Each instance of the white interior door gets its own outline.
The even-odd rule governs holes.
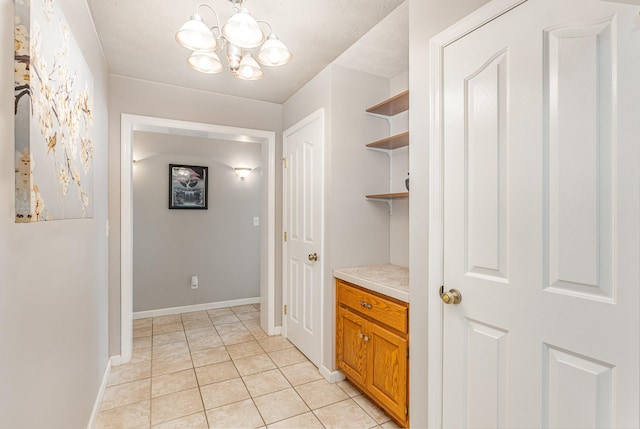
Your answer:
[[[323,257],[322,253],[323,211],[323,161],[324,139],[324,110],[319,110],[284,132],[284,196],[283,223],[286,236],[283,254],[284,303],[286,306],[285,325],[285,336],[318,367],[320,363],[321,349],[321,312]]]
[[[457,305],[443,305],[443,401],[442,420],[444,428],[549,427],[557,428],[640,427],[639,411],[640,397],[640,268],[640,126],[640,7],[595,0],[529,0],[446,46],[442,62],[443,69],[444,233],[444,290],[459,289],[463,300]]]

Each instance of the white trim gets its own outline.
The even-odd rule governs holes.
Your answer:
[[[289,136],[316,120],[320,121],[321,134],[320,138],[322,145],[321,151],[322,155],[321,170],[317,180],[320,180],[321,194],[320,221],[320,248],[319,252],[321,256],[325,255],[325,166],[326,152],[325,129],[325,108],[320,108],[315,111],[293,125],[283,132],[283,157],[287,155],[288,141]],[[325,277],[325,257],[321,257],[318,262],[320,273],[320,283],[321,287],[320,292],[319,315],[319,335],[320,347],[317,365],[322,365],[324,358],[324,354],[325,334],[324,329],[325,305],[324,307],[325,293],[324,283]],[[283,305],[288,304],[288,293],[287,289],[288,275],[288,271],[286,266],[288,255],[288,247],[287,243],[283,241],[282,252],[282,301]],[[288,173],[283,172],[282,185],[282,196],[283,200],[282,215],[282,231],[286,231],[286,227],[288,220],[287,210],[288,196],[286,176]],[[287,316],[283,314],[282,323],[282,336],[287,337]]]
[[[215,302],[191,305],[158,309],[152,310],[133,312],[133,318],[134,320],[152,317],[157,317],[161,316],[178,314],[190,312],[199,311],[244,305],[260,303],[260,297],[255,297],[253,298],[249,298],[234,300]]]
[[[429,156],[430,160],[429,177],[429,228],[428,289],[431,297],[437,296],[438,290],[443,283],[443,260],[444,228],[443,221],[444,199],[443,176],[443,103],[442,96],[444,48],[462,37],[528,0],[494,0],[432,38],[430,42],[430,124]],[[428,312],[429,316],[428,331],[428,375],[428,428],[442,428],[443,402],[442,398],[443,390],[443,303],[438,299],[429,299]]]
[[[121,365],[125,363],[123,360],[121,355],[115,355],[111,357],[111,366],[113,367]]]
[[[262,144],[262,169],[267,178],[262,183],[262,197],[261,217],[265,220],[261,240],[261,267],[260,292],[263,306],[262,310],[261,325],[270,336],[275,332],[275,185],[275,132],[269,131],[225,126],[127,114],[121,114],[121,212],[121,259],[120,263],[121,275],[121,363],[129,362],[132,356],[133,252],[132,173],[132,140],[134,131],[144,131],[168,134],[187,135],[200,137]]]
[[[320,372],[326,380],[330,383],[335,383],[341,381],[345,379],[345,377],[341,372],[337,370],[333,370],[333,371],[322,365],[319,369]]]
[[[107,363],[99,389],[97,393],[96,399],[87,425],[87,429],[93,429],[95,425],[97,419],[101,404],[107,384],[109,378],[110,372],[112,365],[112,357],[107,362]]]

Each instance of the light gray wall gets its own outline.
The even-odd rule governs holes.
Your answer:
[[[134,132],[133,148],[135,162],[133,174],[134,221],[134,273],[133,300],[134,312],[198,304],[260,297],[260,227],[253,226],[253,217],[260,217],[261,195],[260,144],[236,142],[224,142],[199,138],[142,132]],[[208,166],[208,210],[168,210],[168,167],[169,163]],[[257,169],[245,179],[240,179],[232,168],[241,164]],[[191,275],[198,275],[199,289],[191,289]],[[153,153],[153,146],[161,148],[163,152]],[[194,144],[202,147],[196,152],[192,150]],[[136,155],[144,150],[143,158]]]
[[[409,211],[410,199],[397,199],[392,202],[392,213],[390,217],[390,262],[402,266],[409,266]],[[409,146],[393,150],[390,154],[392,166],[391,179],[392,192],[406,192],[405,180],[409,171]],[[409,130],[410,110],[396,115],[391,118],[391,136]],[[390,96],[401,93],[409,88],[409,75],[408,71],[390,79]]]
[[[59,0],[60,5],[93,75],[95,96],[93,110],[95,132],[94,151],[94,218],[22,224],[14,224],[14,166],[13,51],[14,3],[10,0],[0,0],[0,97],[0,224],[0,426],[4,428],[44,428],[61,429],[86,427],[108,361],[107,338],[107,240],[105,233],[107,214],[107,71],[86,3],[72,0]]]
[[[429,299],[439,299],[436,289],[429,291],[426,286],[428,282],[428,235],[429,213],[428,194],[429,158],[429,40],[438,33],[448,27],[487,2],[489,0],[408,0],[410,10],[410,133],[411,143],[409,148],[410,156],[411,188],[410,215],[410,329],[411,333],[410,364],[411,382],[410,386],[411,410],[411,427],[427,427],[428,412],[439,412],[439,410],[428,410],[427,382],[428,378],[428,339],[426,334],[422,334],[428,325],[428,313],[423,310],[429,307]],[[434,374],[437,378],[441,374]]]
[[[330,241],[333,268],[382,263],[388,263],[390,258],[389,235],[389,208],[387,202],[367,201],[364,195],[389,192],[389,158],[385,153],[373,151],[366,148],[366,144],[387,137],[389,133],[389,128],[386,120],[365,114],[366,109],[389,97],[389,83],[387,79],[356,71],[337,65],[332,65],[332,91],[333,95],[332,126],[333,139],[329,161],[332,169],[328,178],[332,191],[332,204],[329,221],[332,226]]]
[[[109,248],[109,349],[111,355],[120,355],[120,160],[120,134],[121,114],[125,113],[171,119],[272,131],[276,133],[276,160],[281,158],[282,114],[282,105],[234,97],[112,75],[109,79],[109,210],[111,225]],[[281,170],[276,168],[276,219],[281,219]],[[281,246],[276,248],[276,297],[281,296]],[[276,237],[280,237],[282,233],[280,222],[276,222]]]

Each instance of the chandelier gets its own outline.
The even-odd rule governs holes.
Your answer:
[[[229,70],[234,77],[245,80],[257,80],[263,77],[264,73],[260,66],[280,66],[288,63],[292,58],[292,54],[273,32],[271,27],[266,21],[256,20],[250,15],[244,4],[244,0],[229,0],[233,5],[234,13],[224,26],[220,26],[218,15],[211,5],[203,3],[198,6],[194,15],[180,28],[175,37],[178,44],[192,51],[186,63],[193,69],[200,72],[213,74],[222,72],[224,68],[219,53],[226,53]],[[202,7],[206,7],[214,13],[216,20],[216,25],[211,27],[205,24],[199,12]],[[260,24],[268,27],[268,34],[262,31]],[[254,58],[255,50],[257,54]]]

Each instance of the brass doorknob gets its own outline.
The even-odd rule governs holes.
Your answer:
[[[460,292],[456,289],[451,289],[447,292],[444,292],[440,294],[440,296],[442,300],[445,304],[458,304],[462,301],[462,296]]]
[[[311,261],[316,261],[318,260],[318,256],[317,253],[312,253],[314,254],[309,254],[308,256],[308,260]]]

